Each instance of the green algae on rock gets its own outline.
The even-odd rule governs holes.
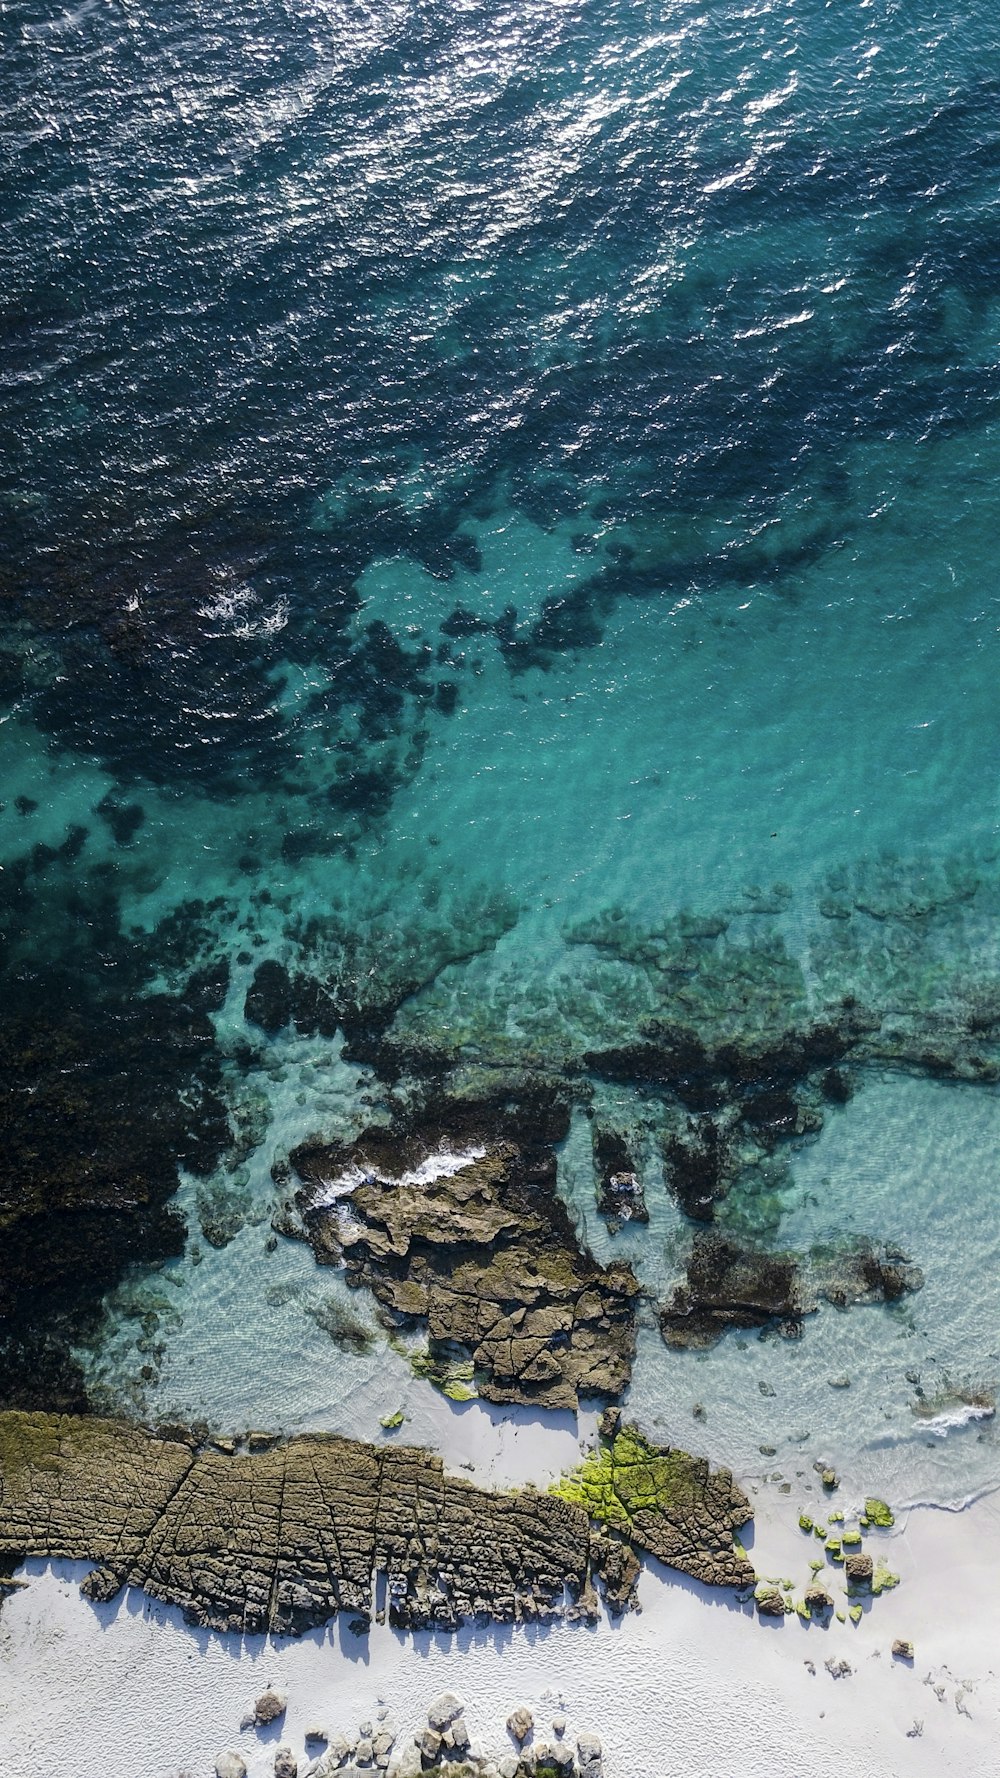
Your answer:
[[[606,1438],[578,1469],[555,1484],[550,1493],[584,1510],[593,1522],[621,1534],[636,1547],[708,1584],[741,1588],[754,1585],[756,1571],[734,1539],[734,1532],[753,1518],[750,1503],[727,1470],[711,1471],[707,1462],[678,1449],[651,1445],[634,1426],[625,1426]]]

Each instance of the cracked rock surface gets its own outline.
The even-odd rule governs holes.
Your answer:
[[[281,1442],[256,1438],[235,1449],[201,1444],[182,1428],[157,1431],[95,1418],[12,1412],[0,1415],[0,1557],[88,1560],[97,1564],[83,1585],[88,1597],[106,1601],[127,1585],[182,1608],[189,1621],[223,1631],[300,1634],[346,1610],[362,1630],[375,1614],[402,1628],[453,1628],[473,1618],[510,1622],[580,1615],[575,1603],[590,1596],[605,1555],[594,1512],[572,1499],[537,1492],[495,1493],[444,1473],[440,1458],[419,1449],[374,1447],[333,1436],[308,1435]],[[731,1528],[749,1516],[749,1507],[728,1475],[689,1458],[680,1483],[679,1453],[656,1453],[668,1466],[674,1491],[665,1514],[630,1468],[629,1523],[616,1528],[670,1564],[718,1585],[742,1584]]]
[[[303,1184],[297,1202],[318,1261],[345,1265],[350,1285],[367,1287],[400,1324],[426,1323],[432,1354],[464,1347],[475,1365],[479,1394],[490,1401],[576,1410],[581,1394],[619,1395],[628,1383],[634,1354],[636,1279],[625,1263],[602,1267],[580,1246],[555,1188],[555,1156],[550,1146],[527,1146],[476,1132],[427,1126],[402,1137],[372,1128],[350,1146],[328,1145],[299,1148],[291,1159]]]

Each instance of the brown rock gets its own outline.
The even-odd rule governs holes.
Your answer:
[[[350,1284],[369,1288],[382,1306],[404,1322],[426,1322],[432,1355],[460,1346],[470,1354],[479,1377],[479,1394],[490,1400],[576,1410],[581,1394],[619,1395],[629,1380],[634,1353],[636,1281],[628,1265],[601,1266],[581,1249],[555,1187],[555,1156],[551,1147],[530,1147],[466,1126],[454,1130],[430,1125],[400,1137],[381,1129],[370,1129],[350,1147],[302,1148],[291,1157],[303,1185],[297,1199],[308,1237],[320,1262],[344,1262]],[[330,1183],[339,1179],[354,1183],[334,1207],[328,1201]],[[451,1172],[446,1156],[484,1151]],[[434,1156],[442,1156],[441,1170],[434,1177]]]
[[[281,1718],[285,1713],[287,1706],[287,1698],[269,1687],[256,1701],[253,1716],[254,1722],[259,1725],[267,1725]]]
[[[518,1745],[523,1745],[534,1726],[534,1720],[532,1712],[526,1706],[520,1705],[512,1711],[507,1720],[507,1728],[512,1737]]]
[[[763,1593],[756,1599],[756,1608],[759,1616],[784,1617],[786,1612],[786,1602],[784,1596],[780,1590],[774,1588]]]
[[[865,1553],[847,1554],[845,1561],[845,1574],[848,1582],[856,1586],[870,1586],[873,1575],[873,1564],[872,1557]]]

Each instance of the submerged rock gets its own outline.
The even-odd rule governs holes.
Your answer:
[[[816,1312],[822,1298],[843,1309],[852,1304],[894,1301],[923,1286],[923,1273],[899,1249],[875,1242],[866,1236],[846,1236],[842,1241],[814,1248],[807,1257],[793,1252],[774,1252],[742,1242],[729,1233],[716,1228],[695,1233],[685,1277],[661,1309],[659,1323],[664,1340],[673,1347],[706,1347],[714,1343],[728,1327],[763,1329],[775,1323],[786,1337],[798,1337],[804,1317]],[[849,1387],[849,1378],[830,1379],[833,1387]]]
[[[634,1353],[636,1280],[626,1264],[603,1267],[580,1247],[555,1187],[555,1157],[550,1147],[520,1145],[467,1123],[456,1128],[424,1126],[401,1137],[383,1129],[371,1129],[350,1146],[301,1147],[291,1158],[303,1184],[297,1200],[307,1234],[319,1262],[345,1264],[350,1285],[367,1287],[403,1326],[426,1322],[430,1341],[429,1363],[453,1358],[457,1347],[471,1358],[479,1394],[488,1400],[576,1410],[581,1394],[619,1395],[629,1380]]]
[[[797,1328],[803,1311],[796,1257],[788,1253],[773,1254],[743,1245],[715,1230],[697,1232],[690,1254],[686,1277],[660,1311],[659,1324],[664,1341],[674,1347],[704,1347],[714,1344],[728,1327],[748,1329],[765,1327],[769,1322],[782,1321]]]
[[[641,1180],[631,1153],[623,1136],[617,1131],[594,1123],[592,1134],[594,1163],[598,1181],[598,1209],[613,1234],[627,1222],[648,1223],[649,1217]]]

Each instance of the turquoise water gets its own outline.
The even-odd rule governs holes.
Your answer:
[[[403,1400],[433,1436],[433,1398],[336,1275],[318,1274],[307,1249],[271,1234],[275,1166],[307,1135],[347,1136],[384,1105],[385,1079],[337,1034],[265,1035],[243,1015],[256,967],[270,958],[327,984],[342,1013],[475,1072],[496,1064],[564,1072],[667,1017],[711,1043],[773,1038],[860,1005],[882,1033],[849,1060],[855,1096],[762,1165],[753,1148],[719,1220],[796,1251],[851,1230],[906,1246],[926,1280],[904,1305],[819,1310],[797,1344],[730,1335],[710,1354],[668,1353],[646,1311],[630,1404],[640,1416],[745,1471],[805,1449],[905,1497],[960,1498],[997,1479],[989,1421],[926,1431],[913,1403],[992,1391],[1000,1380],[993,1225],[1000,1009],[996,536],[1000,519],[996,21],[987,7],[621,6],[261,5],[221,23],[191,0],[179,9],[8,9],[6,206],[0,479],[4,518],[0,844],[4,994],[25,1029],[70,1010],[113,1097],[119,1026],[157,992],[186,1004],[194,971],[228,966],[217,995],[198,1002],[207,1074],[147,1046],[150,1138],[188,1230],[130,1248],[59,1313],[92,1401],[228,1424],[332,1425],[371,1436]],[[656,1143],[677,1107],[595,1070],[596,1103],[642,1128],[650,1228],[605,1234],[580,1115],[560,1159],[560,1186],[595,1253],[626,1253],[654,1299],[677,1281],[692,1231],[665,1186]],[[229,1123],[195,1167],[162,1110],[214,1094]],[[365,1350],[335,1345],[314,1315],[332,1296],[368,1330]],[[199,1226],[223,1205],[230,1241],[212,1248]],[[45,1136],[73,1152],[73,1119]],[[28,1291],[15,1315],[48,1313]]]

